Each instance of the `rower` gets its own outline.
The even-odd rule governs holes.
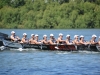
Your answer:
[[[79,41],[81,45],[84,44],[86,45],[89,44],[91,43],[85,41],[84,38],[83,34],[82,36],[81,34],[80,39]]]
[[[37,33],[35,36],[35,38],[34,43],[37,44],[41,44],[41,43],[38,39],[39,37]]]
[[[47,37],[47,35],[43,35],[43,38],[42,43],[44,44],[48,44]]]
[[[77,45],[80,45],[80,43],[78,39],[78,37],[80,36],[76,35],[74,37],[73,43]]]
[[[95,41],[97,36],[94,34],[93,33],[92,38],[90,41],[90,44],[95,45],[99,43]]]
[[[25,33],[23,33],[23,37],[20,43],[29,43],[28,39],[27,38],[27,34]]]
[[[72,44],[70,40],[70,35],[66,35],[66,39],[65,43],[68,45]]]
[[[56,41],[53,34],[50,34],[50,38],[49,43],[50,44],[52,45],[57,43],[55,43]]]
[[[11,37],[11,41],[17,42],[21,39],[17,36],[16,36],[14,31],[12,31],[11,34],[10,39]]]
[[[31,34],[31,39],[29,41],[30,44],[35,44],[34,39],[35,41],[35,35],[33,34]]]
[[[59,36],[57,42],[58,44],[62,44],[66,41],[64,40],[63,39],[63,34],[61,33],[59,33]]]

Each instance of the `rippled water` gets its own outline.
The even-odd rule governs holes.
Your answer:
[[[80,75],[100,75],[100,53],[96,52],[89,52],[85,51],[81,52],[69,52],[53,51],[44,51],[30,50],[25,51],[9,50],[11,51],[6,51],[0,52],[0,75],[77,75],[75,74]]]
[[[100,52],[80,51],[78,52],[73,52],[55,51],[46,51],[42,50],[27,49],[23,50],[17,49],[12,49],[10,50],[0,51],[0,75],[100,75]],[[49,33],[53,33],[54,31],[55,37],[58,37],[59,32],[62,32],[65,36],[68,33],[73,37],[74,34],[81,34],[85,35],[87,40],[89,40],[90,37],[91,39],[91,35],[95,33],[98,37],[99,35],[100,30],[99,29],[95,30],[97,29],[93,30],[61,30],[27,30],[26,31],[30,36],[30,34],[33,32],[39,34],[39,35],[46,34],[49,36]],[[18,30],[14,30],[19,34],[17,35],[22,36],[22,34],[25,30]],[[0,30],[0,32],[4,32],[8,34],[10,34],[11,30]],[[41,36],[40,38],[42,38]]]

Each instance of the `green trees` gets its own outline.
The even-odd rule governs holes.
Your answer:
[[[44,29],[49,28],[47,29],[58,28],[62,29],[65,28],[100,28],[100,1],[98,0],[0,0],[0,28],[30,28],[37,29],[41,28]]]

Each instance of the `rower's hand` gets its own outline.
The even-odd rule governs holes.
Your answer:
[[[39,42],[39,44],[42,44],[44,42]]]

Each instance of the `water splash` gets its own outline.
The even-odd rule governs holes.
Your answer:
[[[30,49],[32,48],[27,49],[29,48],[26,49],[20,48],[16,49],[11,49],[9,50],[18,51],[36,51],[38,49],[32,49],[34,48]]]
[[[0,46],[0,50],[4,50],[5,48],[5,46]]]

